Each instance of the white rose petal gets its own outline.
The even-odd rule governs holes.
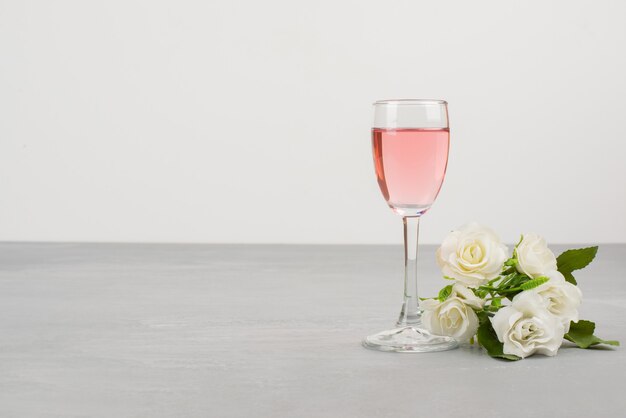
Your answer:
[[[478,297],[468,288],[458,283],[455,283],[452,288],[450,297],[457,297],[461,299],[465,304],[473,308],[480,309],[484,306],[485,300]]]
[[[551,356],[555,356],[562,343],[564,334],[564,327],[560,319],[550,313],[546,299],[534,292],[524,291],[515,296],[511,305],[500,309],[491,320],[494,329],[498,337],[499,341],[503,343],[503,353],[512,354],[524,358],[536,353]]]
[[[507,258],[507,247],[502,244],[498,236],[491,230],[476,223],[470,223],[450,233],[444,240],[436,254],[437,262],[444,275],[452,278],[469,287],[477,287],[498,276],[502,269],[504,262]]]
[[[549,281],[535,288],[528,291],[536,293],[542,296],[547,302],[547,309],[554,315],[559,318],[564,326],[564,330],[567,334],[569,330],[571,321],[578,322],[579,318],[578,309],[582,301],[582,292],[578,287],[566,281],[564,277],[560,272],[553,270],[544,275],[549,278]]]
[[[528,233],[530,234],[524,234],[521,241],[516,248],[516,253],[518,262],[517,266],[517,270],[521,273],[525,274],[532,278],[543,276],[547,273],[557,269],[557,265],[556,258],[552,251],[548,248],[545,239],[536,234]]]
[[[421,302],[420,306],[423,310],[422,319],[422,324],[427,330],[436,335],[450,336],[461,342],[465,342],[475,335],[479,326],[478,318],[472,307],[479,309],[484,305],[484,300],[476,297],[470,290],[459,284],[455,284],[449,297],[443,302],[433,299],[429,299]]]

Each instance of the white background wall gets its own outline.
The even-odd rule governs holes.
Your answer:
[[[422,242],[438,243],[448,230],[473,219],[491,225],[509,243],[522,231],[539,231],[552,242],[626,242],[626,3],[619,1],[307,1],[13,1],[0,1],[0,240],[327,243],[400,243],[400,221],[385,205],[376,185],[370,154],[371,101],[382,98],[409,97],[446,98],[450,103],[452,143],[448,175],[437,203],[423,221]]]

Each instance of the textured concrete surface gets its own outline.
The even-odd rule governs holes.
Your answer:
[[[623,416],[626,406],[623,386],[626,373],[625,349],[583,350],[564,346],[556,358],[538,356],[514,363],[492,360],[477,348],[468,346],[449,352],[422,354],[378,353],[361,348],[362,336],[392,326],[401,304],[401,251],[400,247],[352,246],[263,246],[0,243],[0,417],[399,417],[608,417]],[[599,335],[626,343],[626,245],[602,246],[594,264],[577,275],[585,297],[581,317],[597,321]],[[444,282],[438,279],[431,246],[421,249],[421,296],[433,295]]]

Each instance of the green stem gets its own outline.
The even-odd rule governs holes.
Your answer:
[[[500,283],[500,287],[504,287],[510,283],[513,280],[514,276],[513,274],[510,275],[506,276],[505,281],[504,279],[502,283]]]
[[[520,287],[516,287],[514,288],[506,289],[501,291],[501,292],[508,293],[516,292],[524,290]]]
[[[500,294],[516,292],[524,290],[520,287],[514,287],[516,288],[504,289],[496,289],[498,288],[492,289]]]

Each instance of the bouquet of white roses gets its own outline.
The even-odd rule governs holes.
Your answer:
[[[581,348],[588,348],[597,344],[620,345],[617,341],[602,340],[594,335],[595,326],[593,322],[579,319],[578,310],[582,300],[582,294],[571,272],[586,267],[595,257],[598,247],[592,247],[569,250],[556,257],[546,244],[543,238],[535,234],[523,234],[509,258],[507,248],[493,231],[474,222],[450,233],[437,251],[437,261],[446,279],[455,282],[442,288],[437,297],[423,300],[421,304],[423,326],[433,334],[452,336],[461,342],[476,341],[484,347],[490,356],[510,360],[518,360],[537,353],[551,356],[555,356],[565,338]]]

